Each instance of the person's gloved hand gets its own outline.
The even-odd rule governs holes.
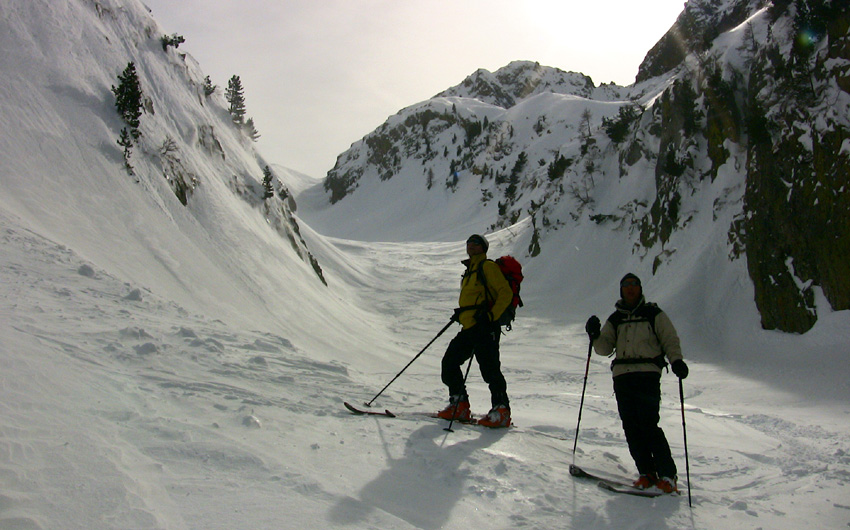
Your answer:
[[[476,324],[488,324],[491,322],[491,318],[489,310],[484,308],[476,310],[474,317]]]
[[[596,315],[592,315],[588,320],[585,327],[587,333],[591,341],[595,341],[600,335],[601,331],[601,323],[599,319]]]
[[[685,379],[688,375],[689,371],[688,367],[683,360],[679,359],[672,363],[671,368],[674,374],[681,379]]]

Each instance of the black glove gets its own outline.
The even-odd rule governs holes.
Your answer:
[[[451,322],[459,322],[459,317],[462,311],[461,308],[455,308],[452,315],[451,320]]]
[[[585,327],[587,333],[592,343],[600,336],[601,330],[601,323],[599,319],[596,315],[592,315],[588,320]]]
[[[679,359],[672,363],[671,368],[674,374],[681,379],[687,378],[689,371],[688,367],[683,360]]]
[[[477,324],[489,324],[491,321],[490,313],[488,309],[484,308],[479,308],[474,315],[474,318]]]

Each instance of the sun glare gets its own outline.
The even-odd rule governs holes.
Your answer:
[[[613,79],[618,64],[634,64],[634,74],[639,63],[648,50],[667,32],[683,9],[684,0],[649,0],[645,2],[636,2],[629,0],[604,0],[578,3],[546,0],[530,0],[520,4],[528,26],[536,29],[538,34],[529,38],[542,53],[535,54],[539,61],[570,70],[577,70],[592,75],[595,81],[628,83],[631,79]]]

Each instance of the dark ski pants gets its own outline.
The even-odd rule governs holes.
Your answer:
[[[498,325],[487,325],[477,324],[470,328],[460,331],[450,343],[442,360],[442,382],[448,387],[450,395],[465,395],[466,391],[462,366],[474,355],[478,363],[482,377],[489,386],[492,406],[503,405],[509,407],[509,402],[506,390],[508,385],[501,371],[499,347],[500,329]]]
[[[659,477],[677,477],[677,469],[672,457],[668,442],[662,429],[658,426],[661,395],[660,379],[662,374],[651,372],[633,372],[614,377],[614,388],[620,416],[631,455],[640,474],[653,474]]]

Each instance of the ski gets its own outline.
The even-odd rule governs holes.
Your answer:
[[[601,476],[601,474],[590,472],[572,463],[569,468],[570,474],[575,477],[595,480],[600,481],[604,481],[613,485],[624,487],[632,487],[627,481],[614,478]]]
[[[393,418],[397,416],[388,410],[380,411],[365,410],[359,409],[347,402],[344,402],[344,406],[350,411],[354,414],[359,415],[372,415],[385,416]]]
[[[376,410],[366,410],[356,407],[348,402],[343,402],[344,406],[353,414],[358,415],[364,415],[383,416],[393,418],[428,418],[437,420],[448,421],[438,417],[436,412],[412,412],[394,413],[386,409],[382,411]],[[464,425],[479,426],[476,419],[466,420],[455,419],[453,423],[459,423]],[[514,426],[512,424],[508,429]],[[489,429],[490,427],[485,427]]]
[[[596,483],[601,488],[611,492],[631,495],[651,498],[667,495],[661,491],[643,490],[635,488],[631,486],[625,486],[601,480]]]
[[[570,474],[575,477],[595,480],[600,488],[613,492],[644,497],[658,497],[666,494],[659,490],[644,490],[636,488],[624,480],[601,476],[590,472],[572,463],[569,469]]]

